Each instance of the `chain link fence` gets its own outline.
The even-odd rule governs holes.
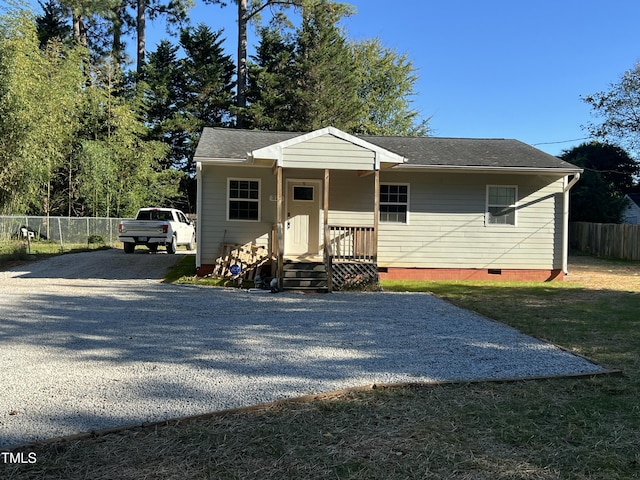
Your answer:
[[[21,216],[0,216],[0,241],[5,242],[18,239],[37,242],[46,241],[58,244],[63,248],[73,245],[85,245],[94,244],[110,246],[116,245],[118,241],[118,224],[121,218],[73,217]]]

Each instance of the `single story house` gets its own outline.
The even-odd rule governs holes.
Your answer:
[[[628,194],[624,197],[627,202],[627,204],[623,212],[623,223],[628,224],[640,224],[640,194],[636,193],[631,193],[633,194]]]
[[[380,278],[397,279],[551,280],[567,274],[569,189],[579,180],[581,169],[517,140],[421,137],[353,136],[331,126],[306,133],[204,128],[194,157],[197,167],[198,197],[197,268],[200,275],[212,273],[228,245],[248,245],[268,251],[274,262],[273,275],[282,283],[284,264],[322,260],[329,268],[334,264],[373,265]]]

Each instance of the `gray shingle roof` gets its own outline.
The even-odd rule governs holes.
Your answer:
[[[578,167],[517,140],[507,139],[483,139],[427,137],[400,137],[360,135],[359,138],[405,157],[408,165],[468,167],[501,167],[531,169],[555,169],[580,171]],[[202,159],[245,159],[249,152],[288,140],[303,134],[298,132],[275,132],[218,128],[204,128],[195,155],[195,160]]]
[[[626,195],[638,206],[640,207],[640,193],[631,193]]]

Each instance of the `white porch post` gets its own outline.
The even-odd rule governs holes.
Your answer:
[[[278,289],[282,289],[283,266],[284,262],[283,239],[284,225],[283,220],[284,216],[283,207],[284,209],[283,188],[283,166],[277,166],[277,214],[276,237],[277,251],[277,269]]]
[[[323,231],[324,259],[327,270],[327,287],[330,293],[333,289],[333,278],[332,251],[330,247],[331,235],[329,227],[329,196],[330,174],[329,169],[324,169],[324,184],[323,207]]]
[[[325,169],[324,172],[324,203],[323,201],[324,224],[325,230],[329,223],[329,188],[330,174],[328,169]]]
[[[374,261],[377,262],[378,246],[379,215],[380,211],[380,170],[376,168],[374,176],[374,218],[373,246],[373,253]]]

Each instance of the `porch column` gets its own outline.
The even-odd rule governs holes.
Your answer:
[[[331,235],[329,227],[329,190],[330,174],[329,169],[324,169],[324,185],[323,208],[323,215],[324,217],[323,222],[324,226],[323,230],[324,258],[327,271],[327,288],[330,293],[333,289],[332,283],[333,277],[332,252],[330,247]]]
[[[329,186],[330,174],[328,169],[324,169],[324,201],[323,205],[324,215],[324,224],[325,230],[328,225],[329,213]]]
[[[380,203],[380,172],[377,168],[374,173],[374,219],[373,246],[373,253],[374,261],[377,262],[378,242],[379,221]]]
[[[282,284],[284,257],[283,259],[284,251],[284,241],[283,237],[284,227],[283,221],[284,215],[283,209],[284,205],[283,192],[283,166],[277,166],[277,217],[276,219],[277,223],[276,228],[277,260],[277,269],[278,289],[282,289]]]

